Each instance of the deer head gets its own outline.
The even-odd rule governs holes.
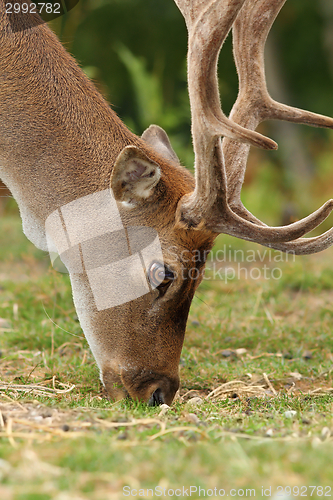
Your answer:
[[[139,138],[129,132],[62,47],[54,35],[32,15],[17,15],[14,21],[6,16],[4,1],[0,0],[1,27],[0,134],[0,174],[18,201],[25,233],[38,247],[60,255],[70,274],[74,301],[82,327],[101,372],[101,379],[112,399],[128,396],[152,403],[171,403],[179,384],[178,367],[191,300],[202,277],[205,261],[217,234],[225,233],[270,247],[299,254],[317,252],[332,244],[333,229],[316,238],[301,238],[325,219],[333,208],[332,199],[305,219],[284,227],[268,227],[249,212],[241,203],[240,196],[250,145],[270,149],[278,147],[275,142],[254,130],[262,120],[279,119],[333,128],[333,119],[276,103],[268,94],[264,73],[264,44],[271,25],[286,0],[175,0],[185,19],[189,35],[188,80],[192,119],[192,132],[195,155],[195,180],[180,164],[164,131],[153,125]],[[232,28],[234,52],[239,79],[239,94],[229,118],[222,113],[217,80],[217,61],[223,42]]]

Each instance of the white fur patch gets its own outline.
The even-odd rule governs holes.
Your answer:
[[[28,206],[24,196],[24,186],[18,185],[10,171],[5,168],[0,166],[0,177],[2,180],[9,188],[18,205],[22,221],[23,231],[25,235],[35,246],[41,250],[46,251],[48,250],[43,222],[36,217]]]

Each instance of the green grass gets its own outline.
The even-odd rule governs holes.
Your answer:
[[[229,262],[218,262],[223,274],[207,274],[193,302],[181,362],[181,387],[179,396],[167,413],[160,415],[161,409],[127,401],[112,403],[103,397],[96,366],[80,328],[73,305],[68,277],[49,268],[46,254],[35,250],[24,238],[15,215],[1,219],[0,231],[2,235],[0,273],[0,383],[12,383],[0,392],[0,499],[5,500],[93,499],[102,500],[122,498],[125,485],[147,499],[147,488],[192,489],[192,498],[199,498],[199,487],[207,490],[224,489],[227,496],[247,496],[242,491],[254,489],[257,497],[295,498],[301,495],[314,498],[332,495],[332,437],[333,433],[332,338],[333,294],[332,249],[312,257],[276,261],[277,253],[257,255],[255,263],[246,260],[258,247],[224,238],[220,239],[215,251],[227,248],[243,250],[244,265],[233,252]],[[207,397],[210,392],[222,385],[219,398]],[[275,268],[280,269],[279,279],[273,279],[270,273]],[[30,393],[17,391],[19,386],[30,386]],[[237,279],[239,262],[243,269]],[[133,491],[127,498],[136,497]]]

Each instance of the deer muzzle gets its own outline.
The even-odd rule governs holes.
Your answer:
[[[129,398],[136,401],[146,402],[151,406],[155,406],[163,404],[171,404],[179,387],[179,377],[178,373],[165,375],[165,374],[155,373],[146,369],[127,369],[122,369],[117,373],[110,370],[103,371],[102,376],[102,380],[106,390],[110,398],[116,401],[125,398]]]

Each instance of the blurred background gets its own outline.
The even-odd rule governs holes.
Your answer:
[[[186,78],[187,34],[183,18],[172,0],[80,0],[77,6],[66,15],[52,22],[52,26],[69,52],[75,57],[87,75],[92,78],[100,91],[131,130],[140,135],[152,122],[162,126],[167,132],[182,163],[192,169],[193,157],[190,133],[190,114]],[[270,136],[279,143],[279,151],[269,153],[252,149],[243,191],[243,201],[248,208],[269,224],[286,224],[308,214],[333,195],[333,132],[280,122],[270,122],[262,125],[260,131]],[[333,2],[329,0],[288,0],[281,12],[269,38],[266,51],[266,70],[269,88],[273,97],[286,103],[320,113],[333,116]],[[234,67],[230,35],[220,55],[219,71],[221,99],[224,111],[229,112],[237,94],[237,76]],[[17,208],[1,185],[0,214],[17,213]],[[329,227],[329,221],[322,226],[321,230]]]

